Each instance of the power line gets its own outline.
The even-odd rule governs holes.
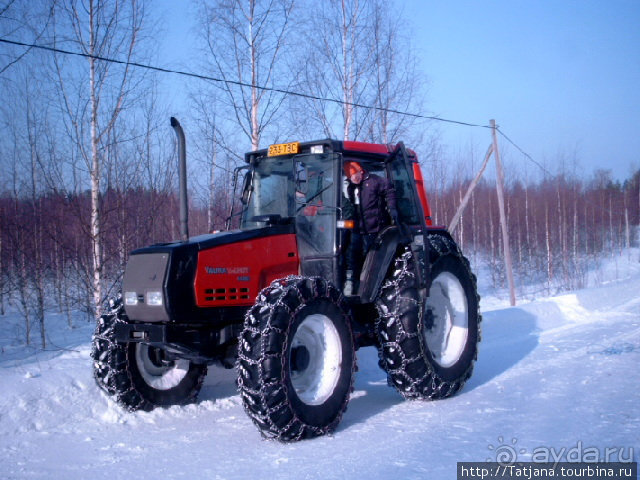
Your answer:
[[[322,97],[289,90],[280,88],[249,84],[244,82],[219,78],[207,75],[161,67],[135,62],[116,59],[107,57],[42,45],[25,43],[13,40],[4,39],[0,39],[0,42],[13,45],[44,50],[56,53],[94,59],[107,62],[146,69],[163,73],[170,73],[198,79],[234,85],[244,88],[255,88],[262,91],[267,91],[314,100],[352,106],[358,108],[370,109],[417,118],[437,121],[464,126],[484,128],[491,128],[490,126],[443,118],[438,116],[431,116],[381,107],[348,102],[328,97]]]
[[[223,79],[207,75],[135,62],[127,61],[80,52],[72,51],[50,46],[27,43],[6,39],[0,39],[0,42],[32,49],[39,49],[55,53],[93,59],[127,66],[131,66],[163,73],[169,73],[209,81],[234,85],[244,88],[251,88],[294,96],[311,100],[320,101],[352,106],[358,108],[371,109],[384,112],[464,126],[480,128],[492,128],[491,126],[444,118],[437,116],[432,116],[381,107],[348,102],[328,97],[322,97],[279,88],[254,85],[239,81]],[[496,127],[496,131],[528,159],[548,175],[553,176],[543,165],[538,162],[505,134],[500,128]]]
[[[222,79],[212,76],[129,61],[125,61],[107,57],[72,51],[54,47],[0,38],[0,42],[30,49],[38,49],[60,54],[90,58],[111,63],[141,68],[162,73],[170,73],[202,80],[234,85],[244,88],[255,88],[262,91],[268,91],[312,100],[352,106],[358,108],[369,109],[411,117],[470,127],[491,129],[491,125],[485,125],[420,114],[381,107],[348,102],[328,97],[322,97],[279,88],[254,85],[239,81]],[[513,146],[528,160],[537,166],[549,177],[553,177],[550,171],[526,152],[496,125],[497,132]],[[228,172],[227,168],[215,165]]]
[[[518,145],[512,140],[497,126],[496,129],[500,135],[508,141],[512,145],[527,159],[539,167],[545,173],[550,176],[553,176],[544,166],[535,160],[526,152]]]

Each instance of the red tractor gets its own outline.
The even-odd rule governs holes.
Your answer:
[[[433,227],[417,156],[402,144],[386,145],[347,141],[325,140],[282,144],[245,154],[246,165],[235,172],[245,169],[240,208],[231,211],[229,222],[239,223],[239,228],[146,247],[132,252],[123,279],[123,293],[99,319],[93,339],[94,375],[98,385],[129,411],[194,402],[211,363],[237,369],[237,381],[244,408],[264,436],[289,442],[333,432],[339,423],[353,389],[357,348],[374,345],[379,351],[379,365],[386,371],[389,383],[406,399],[440,399],[456,394],[471,375],[480,337],[479,297],[469,263],[445,228]],[[358,161],[366,170],[391,181],[396,193],[399,225],[390,225],[379,234],[364,261],[355,291],[344,296],[346,250],[353,222],[344,217],[345,205],[343,161]]]

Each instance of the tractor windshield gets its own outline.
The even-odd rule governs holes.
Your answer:
[[[273,158],[268,157],[262,159],[254,166],[251,183],[244,187],[250,189],[247,205],[244,210],[242,220],[242,229],[260,228],[269,224],[286,222],[295,216],[294,189],[294,179],[293,158],[289,157]]]
[[[270,224],[297,223],[296,217],[314,217],[319,215],[326,216],[326,211],[335,213],[337,204],[335,184],[335,167],[338,162],[333,158],[335,154],[303,154],[292,157],[264,157],[255,163],[249,189],[248,202],[244,210],[242,220],[242,229],[249,229],[263,227]]]
[[[249,189],[248,201],[243,212],[242,229],[260,228],[270,225],[295,224],[300,257],[306,265],[315,265],[316,275],[326,268],[331,269],[331,262],[336,253],[336,223],[338,216],[339,173],[340,155],[332,153],[328,154],[301,154],[293,156],[271,157],[264,157],[255,163]]]

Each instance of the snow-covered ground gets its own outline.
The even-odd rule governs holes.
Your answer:
[[[601,268],[599,286],[551,298],[538,299],[510,309],[502,299],[490,295],[483,298],[483,338],[474,375],[460,394],[448,400],[433,402],[406,402],[387,385],[373,348],[359,350],[355,393],[335,435],[289,445],[263,439],[244,412],[235,389],[233,372],[212,368],[196,405],[127,414],[99,392],[93,381],[89,355],[92,324],[69,330],[59,316],[48,316],[51,350],[43,352],[14,345],[20,321],[12,314],[0,318],[0,479],[99,479],[130,478],[209,479],[288,478],[444,479],[456,478],[456,462],[494,460],[511,456],[526,461],[543,457],[575,460],[597,451],[603,460],[637,460],[640,456],[640,275],[639,250],[632,250]]]

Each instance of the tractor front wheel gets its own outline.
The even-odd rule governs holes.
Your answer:
[[[260,293],[255,304],[246,314],[244,328],[239,338],[237,370],[239,387],[245,410],[264,436],[282,441],[293,441],[323,435],[335,430],[346,408],[353,385],[353,374],[355,367],[355,353],[348,310],[338,290],[324,279],[291,276],[274,282]]]
[[[150,410],[158,406],[182,405],[195,401],[207,373],[206,365],[195,364],[185,359],[172,359],[164,349],[134,342],[124,343],[115,341],[115,327],[118,322],[125,322],[126,318],[122,306],[121,300],[112,303],[111,311],[101,316],[98,320],[93,338],[91,355],[94,361],[94,377],[98,386],[108,395],[114,397],[118,403],[129,411],[142,410]]]

